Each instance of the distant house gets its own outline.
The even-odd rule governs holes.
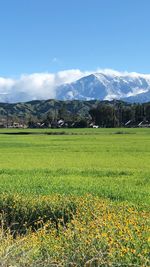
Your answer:
[[[132,128],[133,126],[134,128],[138,127],[137,123],[135,121],[131,120],[127,121],[124,125],[124,127]]]
[[[145,128],[149,128],[150,126],[150,122],[145,120],[144,120],[139,123],[135,123],[134,121],[130,120],[128,121],[123,125],[126,127],[134,127]]]
[[[138,125],[138,127],[143,128],[149,128],[150,126],[150,122],[145,120],[141,121]]]
[[[99,128],[99,126],[94,124],[95,123],[91,123],[89,126],[91,127],[89,128]]]
[[[130,120],[126,122],[125,125],[126,126],[130,127],[129,126],[131,125],[132,121],[132,120]]]
[[[97,128],[96,129],[100,127],[97,125],[93,125],[93,128]]]
[[[17,122],[14,122],[12,126],[14,128],[23,128],[23,126]]]
[[[46,126],[45,123],[37,122],[36,124],[36,128],[51,128],[51,125],[50,124]]]
[[[65,123],[66,122],[62,119],[61,119],[57,121],[57,124],[58,128],[64,127]]]
[[[18,122],[14,122],[10,125],[8,125],[8,128],[27,128],[27,126]]]

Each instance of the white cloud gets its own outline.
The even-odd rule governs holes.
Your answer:
[[[61,71],[57,73],[41,73],[25,74],[20,76],[19,79],[14,80],[12,79],[0,77],[0,101],[16,102],[19,101],[28,101],[32,100],[41,99],[55,98],[56,92],[56,87],[62,84],[72,82],[86,75],[86,72],[82,72],[79,70],[67,70],[65,71]]]
[[[118,76],[116,77],[124,76],[122,77],[128,76],[132,78],[137,78],[142,77],[146,79],[150,79],[150,74],[145,74],[134,72],[123,71],[119,71],[111,69],[102,69],[98,68],[96,72],[99,73],[101,73],[112,76],[113,77]]]

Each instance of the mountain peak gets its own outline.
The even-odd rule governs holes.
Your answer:
[[[121,99],[132,102],[140,102],[144,100],[144,102],[150,101],[150,79],[148,75],[143,75],[132,73],[131,74],[127,73],[120,73],[111,71],[107,73],[101,71],[93,73],[87,75],[72,83],[60,86],[57,92],[56,98],[64,100],[68,99],[89,100],[97,99],[100,100],[111,100],[116,99],[121,100]],[[143,93],[145,95],[142,97]]]

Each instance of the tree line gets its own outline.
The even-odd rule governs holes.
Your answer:
[[[91,116],[95,124],[101,127],[117,127],[130,125],[133,126],[139,125],[142,122],[146,124],[150,123],[150,103],[140,104],[128,104],[123,102],[115,101],[114,102],[108,103],[99,103],[97,107],[90,109],[89,113]]]
[[[63,127],[74,128],[93,127],[94,125],[100,127],[135,127],[142,123],[146,125],[150,125],[150,102],[142,104],[134,103],[136,104],[131,104],[121,101],[116,100],[110,101],[100,101],[96,100],[90,101],[60,101],[50,100],[48,101],[35,103],[28,103],[14,104],[6,105],[1,107],[0,116],[0,124],[2,127],[25,126],[31,128],[54,128]]]
[[[150,103],[140,104],[130,104],[120,101],[115,101],[108,102],[110,101],[104,101],[100,102],[96,105],[92,106],[89,110],[86,116],[82,114],[74,112],[70,113],[64,106],[55,113],[50,111],[48,112],[46,117],[42,121],[46,127],[54,127],[52,128],[59,127],[58,122],[61,120],[65,123],[59,126],[62,127],[69,127],[78,128],[91,127],[95,125],[102,127],[120,127],[131,126],[136,127],[141,123],[150,124]]]

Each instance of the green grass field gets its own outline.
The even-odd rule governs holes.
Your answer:
[[[87,129],[33,130],[8,130],[2,129],[0,132],[0,178],[1,212],[6,209],[4,197],[5,195],[8,209],[8,198],[16,196],[24,200],[18,200],[22,202],[11,201],[16,204],[18,208],[12,208],[10,212],[17,214],[21,214],[19,206],[24,207],[25,200],[32,199],[37,200],[40,207],[40,199],[45,198],[55,203],[51,198],[60,198],[64,201],[78,203],[78,199],[82,203],[87,201],[88,197],[93,199],[91,205],[96,212],[95,202],[100,210],[99,203],[103,200],[111,215],[112,210],[116,207],[121,213],[122,219],[126,212],[120,208],[124,205],[127,207],[134,207],[135,211],[137,217],[143,217],[140,212],[146,213],[145,226],[146,240],[148,240],[148,229],[150,198],[150,129]],[[86,256],[83,254],[73,260],[73,256],[77,248],[74,247],[74,243],[81,245],[81,252],[85,245],[84,241],[88,243],[88,233],[86,232],[87,239],[81,242],[77,241],[70,244],[71,248],[62,252],[56,243],[56,252],[49,248],[45,248],[52,261],[60,262],[61,266],[85,266],[85,262],[87,262],[97,255],[97,243],[90,243],[91,248]],[[44,245],[50,246],[50,241],[46,240],[40,247],[37,254],[34,252],[29,258],[28,262],[22,261],[19,255],[21,249],[17,247],[16,251],[8,254],[12,256],[5,257],[9,246],[14,246],[15,241],[10,241],[10,239],[4,238],[2,242],[3,250],[0,250],[3,266],[11,266],[8,264],[17,264],[14,266],[48,266],[54,266],[47,262],[47,257],[42,251]],[[95,265],[87,265],[87,266],[119,266],[116,262],[122,266],[148,266],[148,247],[139,249],[140,238],[131,247],[131,252],[137,249],[138,252],[132,258],[128,251],[118,253],[126,253],[117,257],[116,250],[120,251],[120,247],[113,250],[113,256],[107,256],[107,262],[102,265],[102,262]],[[7,133],[18,132],[33,132],[28,135],[12,135]],[[29,233],[26,238],[30,239],[30,245],[33,241]],[[31,204],[38,209],[37,203]],[[139,222],[141,229],[144,222]],[[114,221],[117,220],[117,209],[116,213]],[[138,255],[146,255],[144,259]],[[123,249],[127,248],[129,245],[124,245]],[[73,262],[77,265],[68,265]],[[96,253],[91,249],[96,248]],[[33,250],[34,244],[29,250]],[[94,219],[89,215],[90,220]],[[103,246],[101,240],[101,245],[100,250]],[[125,226],[125,221],[121,223]],[[59,256],[64,255],[63,259]],[[61,237],[65,235],[62,232]],[[66,241],[68,245],[70,241]]]
[[[15,192],[25,194],[37,194],[48,195],[53,193],[82,195],[88,193],[117,200],[124,200],[144,204],[150,204],[150,129],[128,129],[124,130],[110,129],[85,129],[83,130],[64,130],[68,133],[78,133],[78,135],[4,135],[0,135],[0,192]],[[119,131],[125,134],[118,134]]]

